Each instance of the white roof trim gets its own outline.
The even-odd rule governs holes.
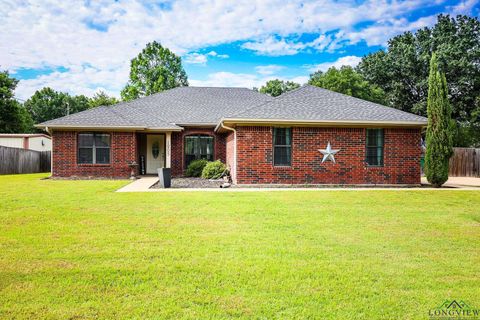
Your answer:
[[[240,123],[277,124],[306,124],[329,125],[337,125],[341,126],[350,125],[366,125],[370,126],[373,125],[404,126],[413,126],[422,127],[427,125],[427,121],[392,121],[374,120],[370,121],[366,120],[300,120],[278,119],[258,119],[236,118],[222,118],[215,128],[215,132],[218,130],[222,123],[227,122]]]
[[[86,130],[84,129],[99,130],[107,129],[110,130],[120,130],[124,129],[131,130],[143,130],[141,131],[147,130],[178,131],[182,131],[184,128],[159,128],[151,127],[153,128],[148,127],[128,126],[100,126],[84,125],[86,126],[78,125],[35,125],[35,127],[40,128],[47,129],[45,128],[54,129],[68,129],[72,130],[77,129]]]

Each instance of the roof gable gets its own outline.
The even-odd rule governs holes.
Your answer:
[[[224,118],[243,119],[287,120],[296,121],[340,121],[362,122],[427,122],[426,118],[396,109],[392,108],[343,94],[310,85],[304,85],[304,86],[286,93],[276,98],[261,105],[235,114],[234,116]]]
[[[141,108],[146,113],[160,117],[165,121],[180,124],[210,124],[214,125],[219,122],[221,118],[247,109],[254,106],[270,101],[272,98],[268,96],[246,88],[199,87],[180,87],[169,90],[127,103],[129,107]]]
[[[175,124],[185,125],[192,124],[216,125],[221,118],[273,99],[268,96],[246,88],[187,87],[179,87],[127,102],[123,102],[110,106],[103,106],[70,115],[41,123],[39,127],[56,126],[81,127],[85,126],[94,127],[134,127],[164,129],[182,129]]]

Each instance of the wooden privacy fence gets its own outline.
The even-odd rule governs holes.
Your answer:
[[[480,149],[470,148],[454,148],[454,155],[450,158],[449,167],[449,176],[479,177],[480,177]]]
[[[28,173],[49,172],[51,167],[51,151],[38,151],[0,146],[0,174],[17,174]]]

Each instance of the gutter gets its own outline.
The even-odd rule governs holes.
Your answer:
[[[54,143],[53,130],[50,130],[48,126],[44,126],[46,127],[44,128],[47,133],[50,134],[51,138],[51,149],[50,156],[51,160],[50,167],[50,173],[51,173],[50,177],[53,177],[54,175],[54,154]]]
[[[144,131],[148,131],[163,132],[180,132],[184,130],[184,129],[180,127],[178,128],[157,128],[153,127],[151,128],[145,128]]]
[[[36,124],[38,125],[34,125],[34,127],[39,128],[47,128],[68,129],[118,129],[134,129],[141,130],[145,129],[144,127],[132,126],[105,126],[77,125],[48,125]]]
[[[357,120],[299,120],[277,119],[263,119],[233,118],[222,118],[220,122],[215,129],[216,130],[225,122],[241,123],[254,124],[263,124],[267,125],[276,124],[304,125],[309,125],[330,126],[334,125],[339,126],[365,126],[363,125],[372,126],[406,126],[423,127],[427,125],[427,120],[409,121],[386,121],[378,120],[380,121]]]
[[[219,130],[218,129],[221,127],[225,127],[223,125],[224,118],[220,119],[219,123],[215,126],[214,130],[215,132]]]
[[[146,127],[130,126],[97,126],[65,125],[52,125],[48,126],[39,124],[40,125],[34,125],[34,127],[46,130],[48,133],[50,129],[60,129],[77,130],[75,129],[84,130],[111,130],[122,131],[120,130],[145,131],[153,130],[160,131],[166,131],[164,132],[172,131],[179,132],[183,130],[181,127],[177,128],[156,128],[154,127],[150,128]]]
[[[42,137],[49,138],[51,137],[46,134],[42,133],[34,134],[8,134],[0,133],[0,137],[5,138],[27,138]],[[48,134],[48,126],[46,129],[46,130]]]
[[[222,120],[219,124],[221,127],[227,130],[233,131],[234,135],[234,167],[233,169],[234,173],[232,176],[233,183],[236,183],[237,177],[236,178],[237,170],[237,133],[235,128],[229,127],[224,125]]]
[[[218,124],[216,123],[175,123],[175,125],[182,127],[214,127]]]

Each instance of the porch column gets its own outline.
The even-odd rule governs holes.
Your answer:
[[[166,146],[166,168],[170,168],[171,166],[171,132],[167,132],[166,135],[166,142],[165,148]]]

